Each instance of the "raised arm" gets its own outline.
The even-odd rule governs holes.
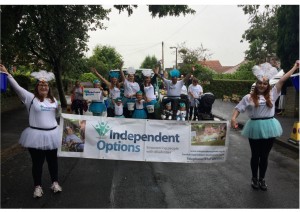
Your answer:
[[[8,78],[7,76],[8,81],[13,89],[17,94],[23,103],[25,103],[26,99],[27,96],[30,95],[30,97],[34,95],[19,85],[17,81],[13,78],[13,76],[9,73],[4,65],[0,64],[0,71],[6,74],[7,74]]]
[[[159,73],[159,66],[156,66],[153,71],[154,71],[155,75],[159,77],[161,79],[163,79],[161,75]]]
[[[123,60],[120,64],[120,67],[119,67],[121,75],[121,79],[124,84],[125,81],[125,75],[122,68],[123,68]]]
[[[183,80],[185,84],[187,81],[188,81],[191,75],[191,73],[193,73],[195,70],[194,65],[192,68],[192,72],[191,72],[187,74]]]
[[[107,80],[100,74],[99,73],[93,66],[91,69],[92,74],[93,73],[100,79],[109,87],[110,87],[111,83]]]
[[[277,82],[275,86],[276,86],[278,92],[280,92],[285,81],[299,68],[299,65],[300,61],[299,60],[297,60],[291,70],[290,70],[280,78],[281,79]]]

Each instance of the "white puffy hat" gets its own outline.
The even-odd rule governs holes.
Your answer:
[[[144,69],[146,70],[142,70],[142,74],[146,77],[147,77],[151,76],[152,72],[152,70],[150,69]]]
[[[44,70],[40,70],[39,72],[32,72],[31,75],[33,77],[39,81],[49,82],[50,81],[54,79],[55,79],[55,77],[53,73],[52,72],[48,72]]]
[[[127,73],[133,75],[137,72],[136,71],[133,67],[129,67],[127,70]]]
[[[276,68],[271,65],[271,64],[266,62],[266,63],[261,64],[259,65],[255,65],[252,69],[252,71],[256,78],[261,81],[264,81],[273,79],[278,72]]]

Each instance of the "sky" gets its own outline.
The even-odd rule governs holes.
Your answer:
[[[175,47],[185,42],[185,46],[191,49],[199,48],[202,44],[204,48],[208,49],[211,57],[207,59],[215,60],[219,60],[223,66],[233,66],[238,64],[244,60],[245,55],[244,53],[247,49],[249,45],[247,41],[241,42],[243,33],[249,28],[248,19],[248,15],[244,15],[242,8],[237,7],[237,5],[188,5],[197,12],[193,15],[174,17],[152,18],[145,5],[139,5],[130,17],[124,12],[120,14],[116,9],[113,9],[109,16],[110,20],[103,22],[108,29],[89,32],[90,38],[88,44],[89,50],[86,54],[87,58],[91,56],[96,45],[107,45],[115,48],[117,52],[122,55],[124,63],[124,67],[131,67],[138,68],[147,56],[155,56],[158,60],[162,60],[162,49],[164,53],[164,68],[174,67],[176,59],[175,49],[170,49],[170,47]],[[106,8],[112,8],[112,5],[102,5]],[[164,48],[161,46],[164,41]],[[178,55],[178,63],[180,59]]]

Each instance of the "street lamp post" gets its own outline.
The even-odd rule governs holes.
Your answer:
[[[169,47],[171,48],[169,49],[174,49],[175,48],[176,52],[176,56],[175,69],[177,69],[177,47]]]

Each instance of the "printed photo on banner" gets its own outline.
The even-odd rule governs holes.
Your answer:
[[[213,122],[209,123],[192,123],[191,128],[191,145],[194,146],[225,146],[226,135],[227,125],[226,123],[216,123]]]
[[[86,120],[70,119],[64,119],[62,140],[61,151],[66,152],[82,152],[84,151],[85,137],[85,132]]]

